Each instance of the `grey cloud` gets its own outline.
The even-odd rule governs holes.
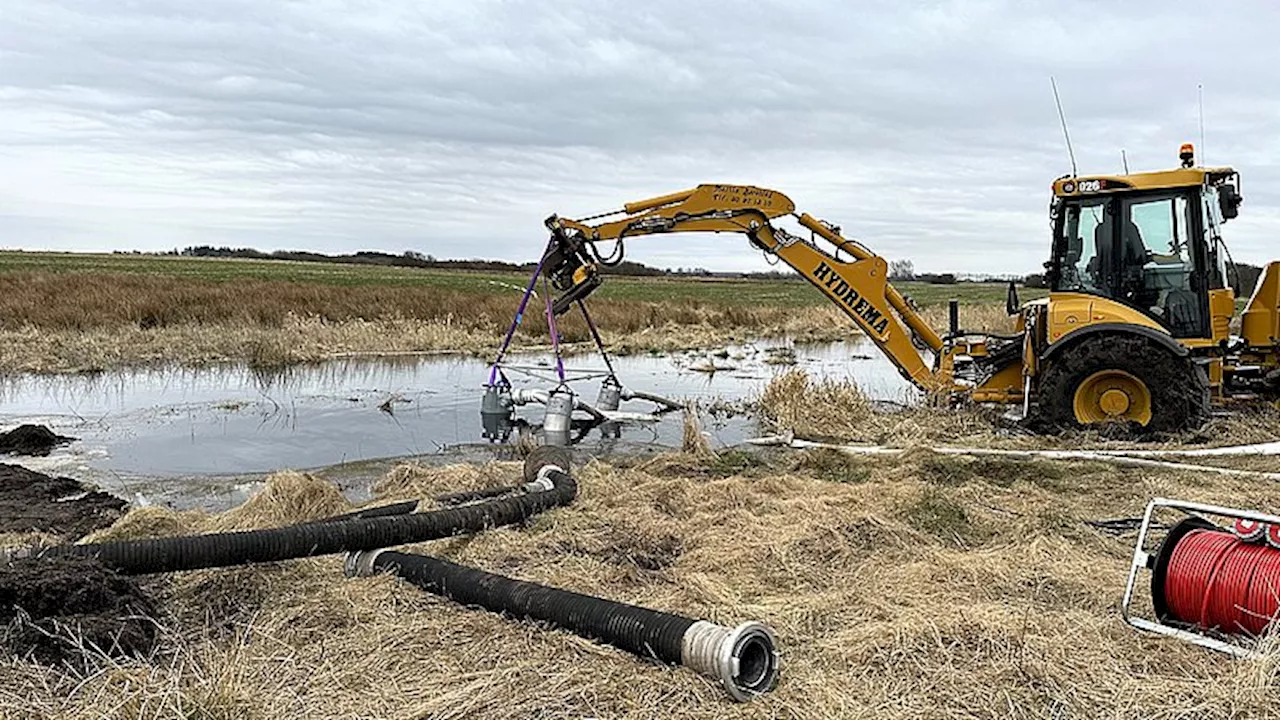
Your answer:
[[[1135,170],[1171,166],[1178,143],[1196,137],[1195,84],[1205,84],[1208,156],[1245,172],[1246,213],[1230,227],[1236,258],[1256,262],[1275,256],[1280,96],[1266,79],[1280,59],[1272,34],[1276,13],[1267,2],[1209,7],[1194,3],[869,2],[685,3],[530,2],[274,3],[226,2],[23,2],[0,18],[0,245],[86,249],[157,248],[203,243],[338,250],[414,248],[440,255],[527,259],[539,250],[543,216],[590,212],[702,182],[738,182],[777,187],[810,212],[834,220],[886,256],[911,257],[922,270],[1035,271],[1046,255],[1048,183],[1068,168],[1047,80],[1054,73],[1063,91],[1082,171],[1117,171],[1122,147]],[[661,264],[741,269],[766,267],[743,243],[725,238],[657,238],[629,244],[632,258]]]

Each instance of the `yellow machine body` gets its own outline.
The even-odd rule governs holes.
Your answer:
[[[621,210],[579,221],[551,216],[547,221],[562,268],[548,271],[572,280],[556,286],[578,301],[597,285],[594,242],[621,242],[637,236],[671,232],[731,232],[745,235],[754,247],[785,262],[841,309],[886,355],[906,378],[936,399],[1026,405],[1055,387],[1063,395],[1063,368],[1090,360],[1076,348],[1131,344],[1143,353],[1149,345],[1159,350],[1148,362],[1163,362],[1164,352],[1188,375],[1203,373],[1216,398],[1226,398],[1228,380],[1243,380],[1247,361],[1275,374],[1280,334],[1280,261],[1269,264],[1243,315],[1243,348],[1229,349],[1236,297],[1229,287],[1209,284],[1199,296],[1203,331],[1176,338],[1160,318],[1138,303],[1093,292],[1055,289],[1046,298],[1011,307],[1010,334],[937,332],[927,324],[911,302],[888,281],[888,262],[856,241],[843,237],[837,227],[795,210],[795,204],[782,192],[751,186],[706,183],[695,188],[626,204]],[[1081,424],[1122,420],[1144,425],[1168,419],[1159,416],[1168,410],[1161,385],[1142,378],[1147,369],[1132,359],[1077,367],[1060,404]],[[1191,168],[1186,146],[1181,169],[1116,176],[1065,177],[1054,182],[1055,210],[1077,206],[1113,208],[1116,203],[1169,195],[1193,201],[1204,186],[1205,214],[1214,212],[1207,203],[1236,172],[1229,168]],[[808,238],[788,233],[773,222],[788,215],[812,235]],[[1171,266],[1150,252],[1139,272],[1168,273]],[[1055,253],[1063,249],[1061,224],[1055,234]],[[1235,185],[1220,190],[1238,205]],[[834,254],[818,246],[819,239],[838,250]],[[1158,291],[1167,300],[1178,289]],[[1122,229],[1115,229],[1115,243],[1122,243]],[[1179,232],[1188,237],[1193,223]]]
[[[1265,268],[1243,315],[1242,322],[1242,336],[1251,347],[1276,349],[1280,344],[1280,262],[1270,262]]]
[[[1136,310],[1110,299],[1080,293],[1057,292],[1049,294],[1048,311],[1047,341],[1051,343],[1059,342],[1071,333],[1098,324],[1117,324],[1141,326],[1160,332],[1166,332],[1159,323]]]

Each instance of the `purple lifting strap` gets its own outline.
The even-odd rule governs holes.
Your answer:
[[[557,374],[562,384],[565,380],[565,373],[559,345],[559,337],[554,315],[553,306],[551,295],[544,279],[544,294],[546,302],[546,316],[551,337],[553,350],[556,360],[556,364]]]
[[[521,300],[512,323],[509,328],[491,369],[488,385],[493,386],[497,379],[498,367],[513,339],[514,333],[523,320],[523,316],[545,262],[552,249],[554,240],[549,240],[547,246],[532,275]]]

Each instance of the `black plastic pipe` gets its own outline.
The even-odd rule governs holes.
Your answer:
[[[501,486],[437,495],[432,499],[437,503],[443,505],[455,505],[509,495],[522,489],[522,486]]]
[[[535,448],[527,457],[522,470],[527,484],[494,487],[436,495],[431,499],[439,505],[456,505],[510,495],[523,490],[528,491],[537,490],[538,471],[550,464],[567,472],[572,467],[572,455],[567,449],[556,446],[542,446]],[[343,514],[308,522],[307,524],[336,522],[373,517],[382,517],[415,513],[422,504],[421,500],[409,500],[390,504],[370,507]]]
[[[601,641],[640,656],[669,664],[679,664],[717,679],[733,699],[743,703],[773,689],[778,681],[780,663],[773,631],[760,623],[746,623],[734,628],[492,574],[431,557],[384,550],[372,550],[348,555],[346,566],[347,576],[365,576],[388,571],[427,591],[461,603],[532,620],[550,623],[589,639]]]
[[[409,514],[416,511],[422,501],[416,500],[409,500],[390,504],[370,507],[351,512],[307,522],[308,525],[322,523],[337,522],[376,517],[384,517]]]
[[[577,482],[544,454],[534,453],[526,461],[526,476],[534,475],[530,492],[466,506],[421,513],[304,524],[271,529],[42,548],[33,553],[40,557],[93,556],[122,574],[156,573],[278,561],[328,554],[374,549],[430,540],[521,522],[545,510],[571,503],[577,495]]]
[[[351,512],[307,522],[307,524],[338,522],[376,517],[384,517],[414,513],[424,504],[422,500],[408,500],[390,504],[368,507]],[[510,495],[525,489],[523,485],[512,485],[441,494],[431,498],[435,503],[441,505],[456,505]]]

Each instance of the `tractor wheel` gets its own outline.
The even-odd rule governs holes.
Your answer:
[[[1147,339],[1134,335],[1089,336],[1064,349],[1047,363],[1039,385],[1039,414],[1044,423],[1055,428],[1119,423],[1137,428],[1140,433],[1171,432],[1197,428],[1209,419],[1210,393],[1206,372],[1189,358],[1179,357]]]
[[[1280,402],[1280,368],[1269,371],[1264,377],[1263,383],[1264,391],[1264,396],[1268,399]]]

